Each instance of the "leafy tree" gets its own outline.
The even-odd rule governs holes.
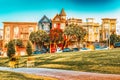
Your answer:
[[[82,41],[86,35],[87,34],[86,30],[81,27],[82,26],[75,25],[74,29],[75,33],[75,35],[77,39],[78,44],[80,44],[80,41]]]
[[[30,33],[29,39],[33,44],[36,43],[36,32],[31,32],[31,35]]]
[[[69,40],[71,40],[73,38],[77,40],[78,44],[79,45],[80,43],[80,41],[82,41],[86,35],[87,33],[87,31],[80,26],[78,25],[70,24],[72,25],[68,25],[65,30],[64,33],[64,34],[68,36]],[[78,49],[79,47],[78,45]]]
[[[34,44],[38,45],[40,48],[41,49],[43,44],[45,43],[43,42],[49,42],[49,35],[47,34],[48,33],[42,30],[38,30],[37,32],[31,32],[30,37],[29,35],[29,40]]]
[[[15,46],[13,41],[10,41],[8,44],[7,52],[7,56],[10,58],[14,56],[15,54]]]
[[[51,29],[50,32],[49,37],[50,35],[50,40],[51,42],[56,44],[61,41],[63,41],[63,33],[62,29],[54,28],[55,29]]]
[[[32,47],[29,41],[28,40],[26,47],[26,51],[29,57],[32,53]]]
[[[120,40],[120,38],[115,34],[111,34],[110,37],[110,43],[112,46],[115,42],[119,42]]]
[[[8,43],[5,43],[5,46],[3,47],[7,48],[8,47]]]

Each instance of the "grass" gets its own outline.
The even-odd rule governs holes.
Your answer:
[[[47,77],[39,76],[28,74],[18,73],[6,71],[0,71],[0,80],[9,80],[7,79],[12,80],[58,80],[53,78]]]
[[[48,54],[33,55],[34,58],[35,56],[35,67],[38,68],[53,68],[58,69],[73,70],[77,71],[92,72],[104,73],[115,74],[120,74],[120,49],[113,49],[111,50],[105,50],[97,51],[81,52],[74,52],[64,53]],[[18,66],[22,67],[26,67],[27,56],[25,56],[20,58],[20,65]],[[8,59],[6,58],[1,58],[0,61],[0,66],[8,66]]]

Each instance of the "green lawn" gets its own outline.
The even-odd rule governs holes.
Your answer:
[[[6,71],[0,71],[0,80],[58,80],[56,79],[47,77],[39,76],[28,74],[18,73]]]
[[[47,54],[36,55],[32,56],[35,57],[35,67],[40,68],[53,68],[58,69],[73,70],[77,71],[92,72],[105,73],[116,74],[120,74],[120,49],[114,49],[110,50],[95,51],[83,52],[77,52],[63,53]],[[26,67],[27,56],[26,58],[25,56],[20,58],[20,67]],[[8,59],[6,58],[1,58],[0,61],[0,66],[8,66]]]

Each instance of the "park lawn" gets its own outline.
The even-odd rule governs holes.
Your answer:
[[[0,80],[58,80],[54,78],[40,76],[29,74],[18,73],[14,72],[6,71],[0,71]]]
[[[35,58],[35,68],[51,68],[58,69],[71,70],[87,72],[94,72],[103,73],[116,74],[120,74],[120,48],[116,49],[108,50],[94,51],[80,52],[76,52],[60,53],[45,54],[35,55],[31,56]],[[19,62],[20,60],[20,64],[19,67],[26,67],[27,56],[23,56],[25,57],[20,57]],[[0,61],[0,66],[8,66],[8,61],[10,61],[6,58],[1,58]]]

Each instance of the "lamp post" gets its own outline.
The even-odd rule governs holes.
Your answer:
[[[110,25],[109,28],[109,44],[108,42],[109,46],[109,50],[110,48]]]
[[[110,25],[108,25],[108,49],[110,49]]]

